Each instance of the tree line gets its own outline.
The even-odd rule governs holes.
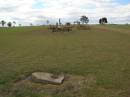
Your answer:
[[[75,21],[72,23],[77,24],[82,24],[80,23],[84,24],[88,24],[89,22],[89,18],[86,16],[84,15],[80,17],[79,21]],[[1,23],[2,27],[5,27],[6,23],[8,27],[13,27],[11,26],[15,27],[16,23],[15,21],[11,22],[7,22],[3,20],[1,22],[0,20],[0,25]],[[108,22],[107,18],[105,17],[99,19],[99,24],[107,24]],[[45,21],[48,23],[46,24],[49,24],[49,20]],[[31,22],[30,26],[34,25],[32,24]],[[18,25],[21,26],[21,24]]]
[[[80,24],[80,22],[83,24],[88,24],[89,20],[90,19],[86,16],[81,16],[80,21],[81,22],[78,21],[76,22]],[[107,24],[108,22],[107,18],[105,17],[99,19],[99,24]]]
[[[1,23],[2,27],[5,27],[6,23],[8,27],[11,27],[16,25],[16,22],[15,21],[11,22],[7,22],[3,20],[1,22],[0,20],[0,25]]]

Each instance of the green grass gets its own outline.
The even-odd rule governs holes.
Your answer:
[[[0,97],[42,97],[46,96],[53,97],[129,97],[130,93],[130,34],[130,26],[128,25],[122,26],[124,25],[112,25],[100,26],[91,26],[91,30],[87,30],[79,31],[75,29],[71,32],[57,33],[53,33],[45,27],[38,27],[4,28],[0,28]],[[80,75],[86,77],[90,75],[94,77],[97,82],[90,87],[91,88],[87,88],[87,84],[83,85],[86,87],[80,91],[75,93],[70,92],[65,94],[64,93],[52,95],[53,94],[49,94],[37,92],[32,92],[32,88],[24,87],[19,88],[17,92],[11,93],[11,90],[15,80],[19,78],[19,76],[29,74],[34,71],[39,71],[55,73],[63,73],[67,74]]]

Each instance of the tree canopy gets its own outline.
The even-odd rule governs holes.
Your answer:
[[[107,18],[105,17],[99,19],[99,24],[107,24],[108,22]]]
[[[83,24],[88,24],[89,20],[89,18],[85,16],[81,16],[80,20],[82,23]]]
[[[2,24],[2,26],[3,28],[6,23],[3,19],[0,23]]]

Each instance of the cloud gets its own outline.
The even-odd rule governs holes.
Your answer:
[[[90,23],[98,23],[98,19],[105,16],[108,17],[110,24],[111,22],[116,23],[130,23],[130,3],[126,4],[123,4],[117,0],[0,0],[0,20],[5,19],[3,20],[10,21],[14,21],[14,19],[17,23],[21,23],[25,25],[32,23],[37,24],[45,24],[47,19],[54,23],[59,19],[57,18],[61,18],[63,22],[70,21],[78,20],[81,15],[85,15],[89,17],[90,19]]]

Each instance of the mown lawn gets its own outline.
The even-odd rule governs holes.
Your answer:
[[[10,28],[0,28],[0,97],[130,97],[130,26],[128,25],[122,26],[124,25],[112,25],[100,26],[91,26],[91,30],[77,30],[75,29],[71,32],[57,33],[53,33],[45,27],[32,27]],[[12,88],[15,83],[15,80],[21,76],[30,74],[35,71],[51,72],[55,74],[60,73],[75,75],[87,77],[88,75],[94,78],[94,82],[87,88],[88,84],[84,84],[84,88],[76,92],[71,91],[67,93],[50,94],[43,92],[33,92],[31,87],[18,87],[17,91],[12,91]]]

